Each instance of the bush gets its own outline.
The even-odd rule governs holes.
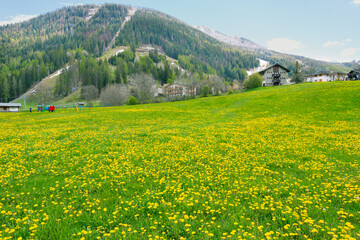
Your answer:
[[[202,97],[206,97],[209,96],[210,88],[208,85],[204,85],[201,89],[201,95]]]
[[[261,87],[263,83],[264,79],[263,78],[260,74],[257,73],[250,76],[250,77],[245,80],[244,84],[244,88],[247,89],[253,89],[259,87]]]
[[[128,103],[128,105],[134,105],[139,104],[139,103],[138,99],[132,96],[130,96]]]
[[[116,85],[110,85],[103,89],[100,96],[102,106],[118,106],[122,105],[128,101],[129,100],[130,92],[128,86],[119,84],[114,84]]]

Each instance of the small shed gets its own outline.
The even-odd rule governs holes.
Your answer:
[[[85,102],[79,102],[77,103],[79,107],[81,106],[85,106]]]
[[[19,110],[22,105],[19,103],[0,103],[0,112],[19,112]]]

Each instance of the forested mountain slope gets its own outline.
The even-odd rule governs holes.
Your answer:
[[[94,56],[100,56],[105,48],[110,42],[119,29],[127,14],[127,7],[120,5],[104,5],[100,7],[93,5],[80,6],[63,8],[54,12],[42,15],[29,21],[22,23],[0,27],[0,97],[2,101],[8,101],[19,96],[33,85],[43,78],[64,66],[69,60],[70,55],[67,50],[72,50],[80,48],[84,49],[86,54],[90,54]]]
[[[137,12],[130,22],[125,26],[123,30],[119,35],[116,41],[116,45],[128,45],[132,43],[141,44],[150,44],[158,46],[169,56],[175,59],[179,60],[180,65],[185,69],[194,71],[198,71],[206,73],[216,73],[228,80],[235,80],[233,79],[243,80],[246,76],[245,69],[252,68],[259,65],[258,61],[254,55],[245,53],[238,49],[233,49],[213,38],[174,18],[156,11],[147,10],[143,10]]]

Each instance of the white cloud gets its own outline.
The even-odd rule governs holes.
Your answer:
[[[351,59],[352,57],[359,58],[359,56],[355,57],[355,56],[359,51],[360,53],[360,48],[348,48],[346,49],[345,49],[341,51],[341,55],[342,57],[347,59]]]
[[[4,21],[0,21],[0,26],[22,22],[29,20],[39,15],[17,15],[19,16],[10,17],[10,20]]]
[[[346,43],[352,42],[352,39],[348,38],[348,39],[341,41],[329,41],[323,44],[323,47],[333,47],[337,46],[337,47],[341,46],[345,46]]]
[[[277,39],[273,39],[267,42],[267,47],[272,50],[285,53],[290,53],[295,50],[302,48],[302,43],[299,41],[294,40],[290,39],[282,38],[275,38]]]
[[[360,0],[353,0],[352,4],[353,3],[355,5],[360,5]]]
[[[342,43],[341,43],[337,41],[329,41],[323,44],[324,47],[338,46],[342,46]]]

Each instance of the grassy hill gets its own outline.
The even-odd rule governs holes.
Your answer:
[[[73,239],[219,239],[223,238],[264,239],[329,239],[333,238],[358,239],[360,230],[360,168],[360,82],[334,82],[265,88],[241,94],[170,103],[95,109],[79,111],[57,111],[53,113],[27,113],[11,114],[1,113],[0,153],[0,238]]]

